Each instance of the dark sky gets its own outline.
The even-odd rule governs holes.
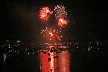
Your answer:
[[[79,33],[92,32],[90,31],[97,32],[103,32],[108,30],[107,23],[108,25],[108,18],[107,1],[101,1],[89,0],[85,1],[75,0],[38,0],[40,1],[34,0],[13,0],[7,1],[5,0],[0,2],[0,30],[1,36],[7,36],[11,35],[18,36],[35,36],[40,33],[40,28],[43,22],[39,19],[38,13],[40,8],[44,6],[48,6],[49,7],[53,10],[55,5],[59,4],[63,4],[66,7],[68,15],[67,18],[70,22],[69,21],[67,28],[66,26],[65,31],[69,33],[69,34],[74,33]],[[55,21],[57,20],[53,19],[53,15],[50,19],[49,23],[51,23],[53,27],[53,23],[57,23]]]

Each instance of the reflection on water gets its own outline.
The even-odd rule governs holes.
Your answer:
[[[61,57],[59,57],[58,62],[59,65],[57,66],[61,66],[59,68],[59,72],[70,72],[70,55],[68,51],[64,51],[58,55]]]
[[[40,62],[42,66],[41,67],[41,71],[48,72],[51,70],[49,68],[50,66],[48,62],[48,55],[46,54],[40,54]]]
[[[70,72],[69,68],[70,70],[70,55],[68,51],[62,51],[61,53],[51,52],[50,51],[46,54],[42,53],[40,53],[40,63],[42,64],[41,71],[44,72],[42,71],[47,72]]]
[[[64,47],[60,46],[58,50],[57,47],[55,50],[50,48],[51,49],[43,50],[43,51],[44,52],[40,52],[41,50],[39,51],[38,49],[37,51],[35,50],[29,50],[25,48],[26,49],[22,48],[18,53],[7,53],[7,54],[0,52],[0,64],[1,68],[0,72],[6,71],[9,72],[97,72],[104,69],[104,63],[105,65],[107,61],[106,60],[104,57],[105,57],[107,50],[103,50],[107,48],[107,46],[87,46],[79,47],[81,46],[75,47],[70,47],[70,49],[65,49],[67,48],[66,46]],[[34,48],[36,49],[36,47]]]

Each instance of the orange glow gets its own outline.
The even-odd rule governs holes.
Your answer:
[[[52,35],[51,31],[49,34]]]
[[[50,40],[52,40],[51,37]]]

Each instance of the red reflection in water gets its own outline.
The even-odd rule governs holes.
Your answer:
[[[59,66],[59,72],[71,72],[69,71],[70,67],[70,57],[68,51],[63,51],[63,52],[59,54],[58,64]]]
[[[50,72],[49,66],[50,67],[48,59],[48,54],[40,54],[40,62],[42,65],[43,66],[39,69],[43,72]]]
[[[40,62],[42,65],[41,72],[71,72],[69,71],[70,67],[70,53],[69,55],[68,51],[62,51],[61,53],[51,52],[53,53],[49,52],[49,54],[47,54],[41,53],[40,56]],[[58,56],[58,58],[53,58],[54,56]],[[49,61],[48,59],[49,57]]]

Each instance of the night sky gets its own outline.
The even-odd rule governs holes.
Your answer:
[[[2,37],[5,36],[27,36],[34,37],[40,33],[40,29],[43,22],[39,19],[38,13],[41,7],[46,6],[50,7],[53,11],[55,5],[59,4],[63,4],[66,7],[68,15],[67,18],[70,22],[69,22],[67,27],[63,29],[69,34],[76,33],[82,34],[80,33],[95,32],[99,33],[103,32],[107,32],[108,28],[107,23],[108,25],[108,13],[107,6],[108,2],[103,0],[101,1],[89,0],[85,1],[75,0],[38,0],[40,1],[34,0],[13,0],[7,1],[5,0],[0,2],[0,34]],[[48,22],[49,23],[53,25],[53,23],[56,23],[56,21],[53,16],[52,16]]]

